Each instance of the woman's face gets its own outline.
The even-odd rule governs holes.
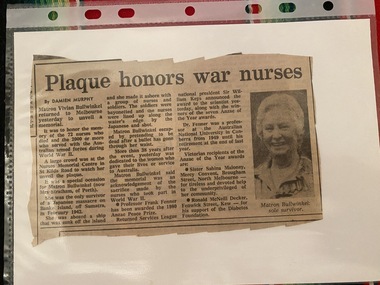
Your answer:
[[[294,120],[291,115],[289,111],[285,108],[278,107],[274,107],[265,114],[262,124],[263,124],[263,141],[265,145],[270,152],[272,156],[286,155],[292,152],[297,151],[297,147],[298,137],[296,129]]]

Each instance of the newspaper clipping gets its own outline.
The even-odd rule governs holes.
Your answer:
[[[33,173],[29,209],[34,245],[54,237],[74,235],[155,235],[173,233],[179,234],[244,229],[256,229],[275,226],[293,225],[322,219],[321,195],[313,100],[310,57],[273,54],[258,55],[246,54],[234,54],[211,59],[199,58],[177,63],[170,59],[124,62],[120,60],[80,61],[49,57],[36,57],[33,64],[32,87],[30,101],[30,124],[33,159]]]

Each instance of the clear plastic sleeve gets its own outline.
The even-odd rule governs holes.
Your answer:
[[[369,0],[314,0],[270,1],[259,0],[255,1],[196,1],[174,2],[170,1],[128,2],[72,2],[54,5],[8,5],[7,10],[5,94],[5,107],[4,278],[4,284],[164,284],[316,283],[325,282],[352,282],[380,279],[380,231],[378,226],[380,193],[380,160],[379,151],[380,79],[374,2]],[[28,204],[33,173],[30,137],[30,91],[32,75],[33,56],[41,55],[75,61],[120,59],[126,62],[164,60],[171,59],[175,62],[184,62],[203,58],[211,61],[215,58],[236,53],[250,54],[284,54],[312,57],[312,68],[316,131],[321,172],[320,178],[324,219],[309,224],[292,221],[293,227],[276,227],[253,230],[243,228],[230,231],[228,226],[215,232],[145,236],[68,236],[64,234],[34,247],[31,242],[33,237],[28,214]]]

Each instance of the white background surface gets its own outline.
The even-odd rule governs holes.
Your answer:
[[[15,285],[37,285],[171,284],[219,284],[360,281],[380,279],[380,156],[376,114],[369,26],[369,20],[341,20],[335,21],[216,26],[160,27],[152,28],[79,31],[33,32],[15,34],[16,109],[15,122],[15,258],[14,263]],[[62,56],[78,60],[121,58],[125,60],[143,60],[173,58],[177,61],[202,57],[214,57],[236,52],[251,53],[279,53],[312,56],[317,129],[320,158],[324,220],[288,228],[283,227],[252,231],[246,230],[226,232],[143,237],[67,237],[49,240],[33,248],[27,209],[31,180],[32,160],[29,135],[29,97],[33,54]]]

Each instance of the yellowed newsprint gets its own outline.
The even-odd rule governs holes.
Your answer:
[[[124,62],[120,60],[78,61],[48,57],[36,57],[33,66],[32,86],[30,102],[30,130],[33,158],[33,175],[29,207],[30,218],[35,246],[50,238],[75,235],[104,235],[108,236],[206,232],[242,229],[256,229],[274,226],[293,225],[322,219],[321,194],[312,87],[311,58],[305,56],[234,54],[211,59],[199,58],[183,62],[174,62],[170,59],[142,62],[138,61]]]

